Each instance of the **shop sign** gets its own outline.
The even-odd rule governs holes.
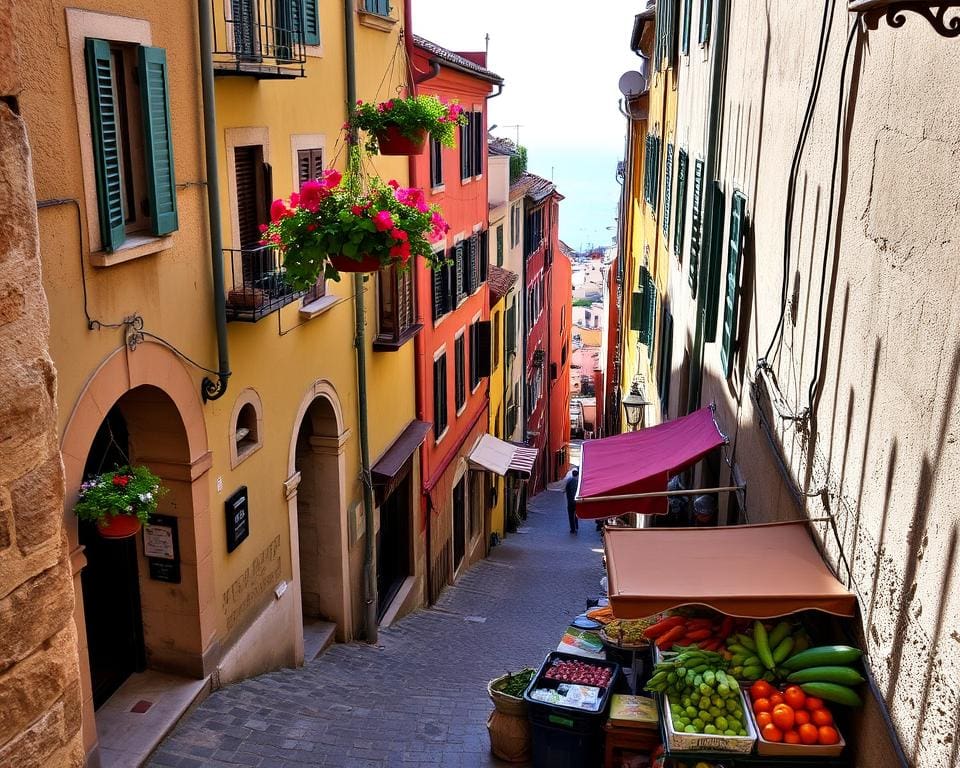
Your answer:
[[[234,551],[249,535],[248,499],[246,486],[242,486],[225,501],[225,513],[227,548],[228,553]]]
[[[149,577],[153,580],[171,583],[180,583],[181,579],[178,533],[178,522],[175,516],[152,514],[143,529],[143,543],[144,555],[148,563]]]

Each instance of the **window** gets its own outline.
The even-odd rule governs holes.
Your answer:
[[[474,234],[468,239],[465,260],[466,283],[465,290],[466,295],[471,295],[475,292],[479,285],[480,279],[480,251],[478,235]]]
[[[297,151],[298,188],[303,186],[304,181],[321,178],[324,169],[323,154],[322,148],[313,148],[309,149],[302,149]]]
[[[723,322],[721,341],[721,365],[726,377],[730,377],[736,340],[740,286],[740,277],[743,237],[745,229],[745,197],[737,191],[733,197],[730,220],[730,233],[728,251]]]
[[[691,234],[689,268],[688,280],[692,297],[696,299],[698,278],[699,260],[701,249],[702,195],[704,164],[702,159],[698,158],[695,161],[695,167],[693,187],[692,206]]]
[[[721,269],[724,233],[725,195],[719,182],[714,182],[714,191],[712,201],[712,227],[708,252],[703,264],[702,277],[706,280],[703,288],[706,292],[705,297],[705,319],[703,331],[705,342],[716,342],[721,288]]]
[[[463,332],[455,338],[455,409],[458,414],[465,405],[466,399],[465,368],[465,350],[464,346],[465,342]]]
[[[493,357],[492,368],[495,369],[499,367],[500,361],[501,331],[501,311],[494,312],[493,329]]]
[[[260,223],[267,221],[272,189],[270,169],[263,161],[263,145],[235,146],[234,151],[240,261],[242,272],[242,282],[238,279],[239,275],[234,274],[234,286],[242,285],[245,292],[270,289],[274,286],[267,284],[274,269],[272,250],[260,246]]]
[[[433,368],[433,413],[435,441],[439,441],[447,427],[447,388],[446,355],[444,351],[434,359]]]
[[[306,45],[320,45],[319,15],[318,10],[318,0],[293,0],[295,10],[299,10],[302,20],[304,37],[303,40]]]
[[[383,16],[389,16],[391,8],[390,7],[389,0],[363,0],[364,8],[367,12]]]
[[[491,348],[491,323],[487,321],[476,321],[470,325],[470,353],[469,362],[471,391],[475,390],[479,384],[482,377],[489,376],[490,372]]]
[[[665,419],[669,411],[669,401],[672,371],[673,318],[672,313],[668,304],[664,304],[660,332],[660,341],[658,387],[662,414]]]
[[[676,51],[676,0],[658,0],[656,14],[656,40],[654,53],[655,63],[654,61],[655,71],[659,71],[672,67]]]
[[[478,258],[478,285],[487,281],[488,276],[489,258],[489,237],[487,231],[479,233],[478,238],[479,257]]]
[[[486,150],[485,132],[483,129],[483,114],[480,110],[473,112],[473,127],[472,131],[473,141],[472,151],[473,153],[472,164],[473,176],[480,176],[483,174],[485,150]]]
[[[414,282],[413,269],[402,270],[395,266],[390,266],[380,270],[377,275],[378,287],[378,334],[374,341],[374,348],[395,350],[412,337],[420,327],[415,322]]]
[[[456,254],[456,248],[452,248],[448,255],[449,263],[431,272],[433,320],[437,321],[454,308],[456,295],[456,266],[455,262]]]
[[[646,140],[645,153],[644,200],[651,208],[655,217],[657,214],[660,176],[660,152],[661,146],[660,137],[653,135],[648,135]]]
[[[525,257],[529,257],[539,248],[542,243],[543,237],[543,209],[542,207],[527,213],[524,231],[525,244],[524,251]]]
[[[688,167],[688,157],[686,151],[682,149],[678,152],[677,165],[677,196],[673,250],[675,255],[682,260],[682,254],[685,231],[685,221]]]
[[[467,257],[466,248],[467,244],[462,241],[454,247],[454,257],[456,300],[457,305],[468,295],[467,286],[467,282],[469,278],[466,261]]]
[[[516,351],[516,303],[515,301],[507,308],[506,315],[504,341],[505,356],[508,357]]]
[[[643,287],[643,304],[641,310],[641,316],[638,343],[646,345],[650,362],[652,363],[653,357],[657,302],[658,297],[656,285],[652,275],[645,267],[641,267],[640,274],[640,282]]]
[[[496,233],[496,263],[498,267],[502,267],[504,260],[504,249],[503,228],[503,224],[497,226]]]
[[[513,248],[519,245],[521,239],[522,221],[522,215],[521,204],[517,203],[511,207],[510,242],[510,247]]]
[[[260,448],[262,444],[262,405],[258,395],[255,390],[249,388],[242,391],[237,397],[234,405],[231,424],[230,467],[234,468]]]
[[[691,24],[692,6],[692,0],[684,0],[684,6],[681,30],[681,52],[684,56],[689,54],[689,44]]]
[[[484,138],[485,134],[483,130],[483,113],[479,111],[466,111],[467,124],[460,127],[460,152],[461,180],[465,181],[482,175],[486,145]]]
[[[178,223],[166,56],[165,49],[109,42],[104,40],[87,38],[85,49],[100,233],[104,250],[113,251],[122,246],[129,234],[144,232],[162,236],[178,229]]]
[[[298,189],[302,187],[303,183],[309,180],[321,178],[324,168],[322,147],[297,150],[297,163]],[[318,300],[326,295],[326,279],[321,272],[316,282],[307,292],[302,303],[306,305]]]
[[[431,137],[429,141],[430,147],[430,182],[431,188],[435,189],[443,186],[443,159],[442,146],[439,141]]]
[[[665,171],[664,205],[663,214],[662,229],[664,237],[664,245],[668,247],[669,237],[669,228],[671,212],[673,184],[672,180],[673,172],[673,165],[674,147],[672,143],[668,143],[666,152]]]
[[[709,42],[712,20],[712,0],[702,0],[699,33],[699,42],[702,47]]]

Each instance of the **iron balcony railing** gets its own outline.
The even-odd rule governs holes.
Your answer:
[[[214,18],[224,20],[215,24],[212,56],[215,74],[249,76],[262,79],[270,79],[303,77],[306,59],[304,29],[300,0],[211,0]]]
[[[230,265],[231,277],[228,289],[226,310],[228,320],[250,322],[255,322],[303,296],[306,292],[295,290],[288,282],[276,248],[268,246],[261,246],[244,249],[224,249],[224,262]]]

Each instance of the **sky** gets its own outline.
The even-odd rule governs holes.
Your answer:
[[[492,134],[518,140],[528,149],[528,170],[555,181],[565,200],[561,205],[560,238],[577,251],[591,245],[610,245],[615,232],[619,186],[615,177],[617,162],[623,158],[625,119],[618,110],[618,80],[624,71],[638,69],[639,61],[628,47],[633,18],[643,3],[606,0],[583,3],[567,0],[484,0],[467,4],[451,0],[412,0],[413,32],[455,52],[485,50],[485,34],[490,34],[488,67],[506,80],[502,94],[488,101],[490,126],[497,125]]]

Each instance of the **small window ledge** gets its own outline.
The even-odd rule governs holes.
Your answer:
[[[444,438],[445,438],[449,431],[449,425],[443,428],[443,430],[440,434],[436,436],[435,441],[435,445],[439,445]]]
[[[306,319],[311,319],[325,312],[338,302],[338,298],[332,295],[330,296],[324,296],[302,306],[299,311],[300,316]]]
[[[446,188],[444,183],[438,186],[432,187],[430,188],[431,194],[436,195],[444,192]]]
[[[386,32],[390,32],[397,23],[396,19],[367,11],[362,8],[358,9],[359,20],[361,25],[380,30]]]
[[[414,324],[396,338],[386,337],[376,337],[373,342],[373,349],[376,351],[385,351],[390,352],[400,350],[409,340],[413,339],[422,328],[422,324]]]
[[[128,238],[118,250],[110,251],[103,250],[90,253],[89,259],[92,265],[98,267],[108,267],[171,249],[173,245],[173,236],[134,236]]]

